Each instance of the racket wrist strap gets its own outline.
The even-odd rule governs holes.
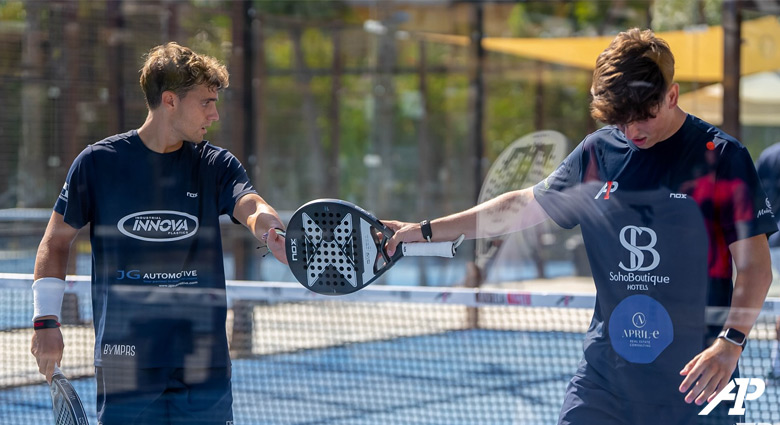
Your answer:
[[[33,328],[34,326],[34,330],[44,329],[57,328],[61,326],[61,325],[57,320],[51,319],[41,319],[43,320],[38,320],[34,321]]]
[[[432,232],[431,225],[429,220],[422,220],[424,221],[420,222],[420,227],[423,238],[430,243],[432,239]]]

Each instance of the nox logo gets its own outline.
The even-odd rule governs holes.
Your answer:
[[[598,199],[604,193],[604,200],[609,199],[610,193],[615,192],[618,188],[618,181],[607,181],[594,198],[594,199]]]
[[[297,240],[293,238],[290,239],[290,244],[292,261],[297,261],[298,250],[297,247]]]
[[[760,397],[765,392],[765,384],[763,380],[759,378],[735,378],[726,385],[717,395],[698,415],[708,415],[721,401],[734,401],[733,407],[728,410],[728,415],[745,415],[744,401],[748,400],[754,400]],[[738,388],[736,394],[731,392],[736,385]],[[750,386],[754,387],[754,391],[747,393]]]
[[[619,265],[623,270],[631,272],[636,271],[647,271],[655,269],[658,265],[660,261],[660,255],[653,247],[656,245],[657,239],[656,233],[650,228],[630,225],[623,228],[620,233],[620,239],[621,245],[629,251],[630,255],[629,265],[627,266],[620,262]],[[645,265],[646,261],[646,253],[650,254],[651,260],[650,265]],[[640,246],[640,240],[647,242]]]

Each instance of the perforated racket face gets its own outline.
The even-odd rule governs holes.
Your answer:
[[[56,425],[89,425],[80,399],[70,383],[61,373],[55,373],[52,379],[50,390],[52,398],[53,411]]]
[[[290,268],[297,280],[310,290],[321,294],[336,295],[351,293],[360,289],[378,277],[383,262],[377,263],[380,252],[381,241],[375,235],[376,231],[386,231],[378,220],[364,210],[345,201],[328,199],[309,202],[297,210],[289,221],[285,236],[287,256]]]
[[[536,184],[551,174],[564,158],[567,147],[567,140],[560,132],[545,130],[529,134],[517,140],[508,146],[499,156],[490,168],[481,189],[478,202],[482,203],[510,191],[527,188]],[[505,236],[477,239],[476,245],[478,265],[482,266],[494,255]],[[511,224],[505,221],[505,216],[493,216],[485,215],[479,217],[478,224],[486,233],[500,233]]]

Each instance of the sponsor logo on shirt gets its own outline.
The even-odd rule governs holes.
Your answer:
[[[621,245],[630,252],[630,259],[628,267],[621,262],[619,264],[620,268],[626,271],[647,271],[655,269],[658,265],[660,261],[660,254],[653,248],[657,242],[657,236],[654,230],[646,227],[641,227],[630,225],[621,229],[620,236]],[[641,240],[646,244],[642,245],[639,238],[644,234],[648,236]],[[645,266],[649,258],[650,264]],[[650,254],[646,259],[645,253]]]
[[[130,238],[151,242],[170,242],[188,238],[196,234],[199,226],[198,218],[192,215],[182,212],[166,210],[161,210],[157,211],[146,211],[129,214],[121,219],[117,225],[119,231]]]
[[[63,187],[59,196],[59,198],[66,202],[68,201],[68,183],[66,182]]]
[[[764,215],[769,214],[773,216],[774,217],[772,213],[771,204],[768,198],[765,199],[766,206],[767,208],[759,210],[757,214],[757,218],[759,218]]]
[[[660,263],[661,257],[659,252],[654,248],[657,242],[657,234],[652,228],[629,225],[622,228],[619,235],[621,244],[629,253],[628,261],[621,260],[618,265],[625,273],[620,271],[614,272],[609,272],[609,280],[613,282],[627,282],[627,290],[640,290],[645,291],[649,289],[649,284],[656,285],[669,283],[671,277],[652,273],[635,273],[639,272],[652,272]]]
[[[134,357],[136,348],[135,345],[113,344],[104,344],[103,351],[103,355],[108,355]]]
[[[604,195],[603,199],[608,200],[611,194],[617,190],[619,185],[617,181],[607,181],[593,199],[599,199],[601,195]]]
[[[198,285],[198,272],[196,269],[190,270],[184,270],[169,272],[143,272],[134,268],[133,270],[117,270],[117,281],[121,281],[125,280],[141,282],[145,284],[153,284],[162,287],[177,287],[187,285]]]
[[[661,331],[655,329],[649,330],[642,329],[647,325],[647,318],[643,312],[637,312],[632,317],[632,323],[634,327],[633,329],[623,329],[623,337],[636,339],[637,340],[631,343],[635,346],[648,346],[650,340],[660,339]]]
[[[610,342],[617,353],[626,360],[633,363],[646,364],[653,362],[671,343],[674,338],[674,328],[670,317],[664,307],[657,301],[649,296],[640,294],[627,297],[618,304],[610,315],[609,328]]]

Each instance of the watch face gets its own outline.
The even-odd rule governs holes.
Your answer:
[[[741,332],[730,328],[725,331],[724,336],[725,338],[730,340],[738,344],[743,344],[746,338],[746,336]]]

